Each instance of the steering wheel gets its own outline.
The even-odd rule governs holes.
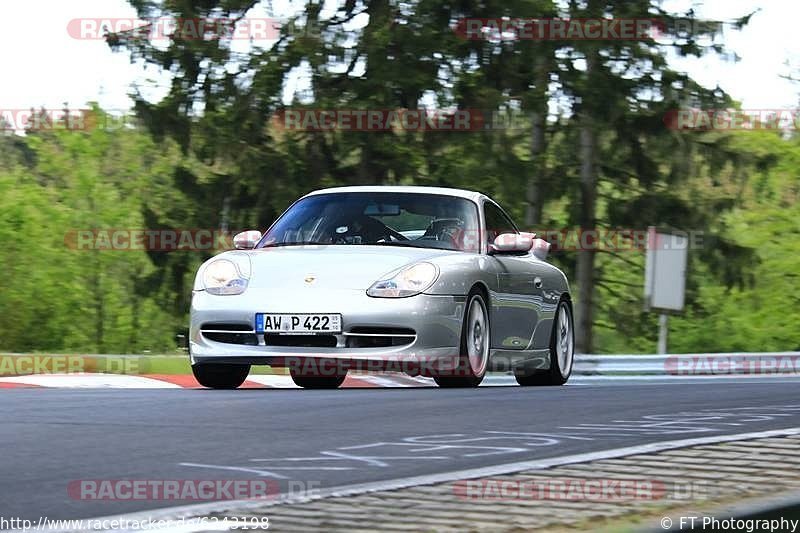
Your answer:
[[[393,237],[397,240],[400,241],[408,241],[409,239],[408,237],[384,224],[384,226],[390,238]]]
[[[429,225],[421,239],[426,240],[447,241],[451,241],[455,240],[456,232],[463,226],[463,222],[459,219],[455,218],[444,218],[433,220]]]
[[[367,242],[378,242],[381,240],[391,241],[393,237],[395,240],[404,241],[410,240],[408,238],[385,224],[381,221],[367,216],[361,216],[356,221],[360,228],[360,232]]]

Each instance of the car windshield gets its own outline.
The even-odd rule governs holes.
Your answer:
[[[474,252],[478,249],[477,231],[478,227],[477,205],[467,199],[439,194],[412,193],[353,192],[313,195],[299,200],[272,226],[259,244],[258,248],[309,244],[336,245],[367,245],[408,246]]]

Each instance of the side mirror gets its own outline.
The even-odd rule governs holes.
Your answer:
[[[538,237],[536,233],[521,232],[522,235],[528,236],[532,240],[532,244],[531,251],[536,258],[544,261],[547,257],[551,248],[551,244],[545,240]]]
[[[489,254],[516,254],[525,253],[531,250],[533,242],[529,235],[510,233],[506,233],[497,236],[494,241],[490,246]]]
[[[543,239],[539,238],[535,238],[533,241],[532,252],[535,257],[543,261],[547,258],[549,251],[551,247],[551,244]]]
[[[255,230],[251,230],[236,234],[233,240],[234,248],[240,250],[246,250],[253,249],[260,240],[262,236],[262,232]]]

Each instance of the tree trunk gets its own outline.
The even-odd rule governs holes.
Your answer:
[[[94,302],[94,314],[95,326],[94,337],[95,350],[100,354],[105,353],[105,347],[104,328],[106,319],[105,312],[105,298],[102,280],[102,271],[99,257],[95,250],[91,281],[91,289]]]
[[[577,253],[576,274],[576,280],[578,287],[578,293],[576,313],[577,326],[576,331],[576,352],[581,353],[591,353],[593,346],[593,332],[592,332],[594,309],[593,295],[594,291],[594,272],[595,254],[593,249],[583,249],[579,248]],[[581,208],[579,222],[581,233],[589,230],[593,230],[596,224],[596,191],[597,181],[594,163],[596,140],[592,125],[587,118],[583,118],[580,134],[581,181],[580,186]]]
[[[543,199],[541,193],[541,181],[543,178],[543,155],[546,148],[545,142],[544,131],[546,120],[546,113],[536,112],[532,114],[532,131],[530,147],[530,151],[532,166],[532,171],[528,178],[526,194],[527,203],[525,217],[526,230],[530,230],[538,229],[534,227],[541,223]]]
[[[545,133],[548,110],[548,92],[549,70],[548,60],[539,59],[535,76],[536,108],[531,117],[532,129],[530,146],[531,172],[528,178],[526,193],[527,203],[525,217],[526,230],[530,231],[536,229],[537,225],[541,224],[542,216],[543,198],[541,192],[541,184],[545,177],[544,155],[547,147]]]

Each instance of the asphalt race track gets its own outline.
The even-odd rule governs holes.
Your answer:
[[[194,480],[260,478],[273,479],[284,492],[292,482],[310,489],[347,485],[604,450],[659,441],[800,427],[799,381],[771,379],[716,379],[701,381],[623,383],[611,381],[554,388],[485,387],[472,390],[444,390],[433,388],[378,389],[348,389],[332,391],[270,390],[213,391],[209,390],[13,389],[1,392],[3,412],[0,430],[0,491],[3,516],[31,519],[88,518],[194,503],[182,501],[114,501],[84,500],[67,491],[68,483],[80,480]]]

